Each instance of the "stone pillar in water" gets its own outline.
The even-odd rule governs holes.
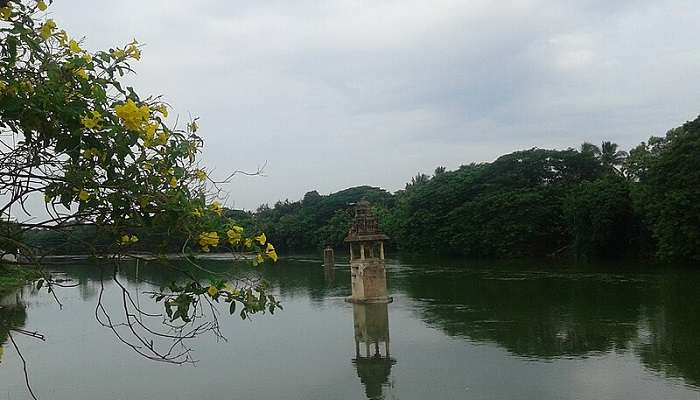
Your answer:
[[[330,268],[334,268],[334,252],[333,248],[329,245],[325,247],[324,252],[324,268],[328,269]]]
[[[356,206],[354,219],[348,235],[345,240],[350,249],[350,258],[352,295],[345,300],[356,303],[390,303],[393,299],[387,295],[387,287],[386,282],[384,242],[390,238],[379,231],[377,219],[373,213],[368,202],[362,199]]]

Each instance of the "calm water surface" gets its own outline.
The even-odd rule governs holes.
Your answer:
[[[479,263],[412,259],[388,260],[389,286],[395,301],[387,306],[354,306],[343,301],[350,292],[348,264],[338,264],[333,274],[325,274],[319,260],[297,257],[257,271],[269,281],[284,304],[284,311],[246,321],[231,317],[222,306],[225,343],[209,335],[192,344],[197,366],[177,366],[147,361],[117,341],[113,334],[94,320],[94,310],[100,288],[100,269],[93,266],[60,267],[60,274],[80,284],[77,288],[59,290],[64,309],[60,310],[49,295],[27,288],[3,299],[0,314],[0,342],[4,348],[0,361],[0,399],[28,399],[19,360],[7,337],[7,325],[47,334],[46,343],[15,335],[29,363],[31,381],[40,398],[61,400],[128,399],[641,399],[700,399],[700,291],[700,274],[681,269],[647,269],[616,266],[568,267],[534,262],[510,263]],[[141,265],[139,275],[152,284],[136,283],[134,268],[126,268],[118,277],[134,293],[142,293],[173,279],[158,267]],[[105,304],[117,313],[120,298],[113,282],[106,278]],[[159,310],[144,296],[139,299],[144,307]],[[231,264],[221,263],[209,267],[223,269]]]

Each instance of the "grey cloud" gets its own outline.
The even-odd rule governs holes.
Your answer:
[[[333,191],[353,185],[370,184],[398,190],[415,172],[430,172],[438,165],[454,167],[464,163],[490,160],[503,153],[526,147],[575,147],[583,141],[614,140],[627,147],[690,119],[700,112],[700,93],[693,83],[700,81],[700,54],[696,45],[700,13],[694,1],[519,0],[506,2],[480,1],[280,1],[260,2],[200,1],[142,1],[102,2],[75,0],[57,2],[51,7],[54,18],[71,32],[87,35],[87,48],[103,48],[135,37],[147,44],[133,83],[149,93],[163,93],[181,115],[198,114],[207,144],[204,159],[220,173],[235,169],[254,169],[268,160],[267,178],[238,178],[230,188],[237,206],[252,208],[263,202],[300,198],[306,190]]]

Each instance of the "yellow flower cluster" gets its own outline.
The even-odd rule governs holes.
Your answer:
[[[82,52],[83,50],[79,45],[77,41],[73,39],[71,39],[68,44],[68,47],[71,52],[75,54]]]
[[[141,55],[141,51],[137,46],[138,42],[134,39],[127,47],[125,53],[128,56],[136,60],[140,60]]]
[[[57,25],[53,19],[47,19],[46,21],[41,27],[39,31],[40,36],[45,40],[52,36],[53,32],[56,28]]]
[[[172,176],[169,181],[169,186],[172,188],[176,188],[178,182],[176,177]]]
[[[37,8],[41,11],[46,11],[47,7],[48,8],[46,3],[42,0],[41,0],[37,2]]]
[[[164,104],[159,104],[159,105],[155,107],[155,110],[159,112],[161,114],[166,118],[168,117],[168,110],[166,105]]]
[[[81,117],[81,122],[84,127],[88,129],[93,129],[101,127],[102,115],[97,111],[93,111],[88,115]]]
[[[277,262],[278,258],[278,256],[274,247],[271,243],[268,243],[266,248],[265,252],[268,258],[269,258],[274,261],[272,262]]]
[[[199,239],[199,243],[201,247],[203,252],[210,252],[210,246],[214,247],[218,246],[219,242],[219,237],[217,232],[213,231],[214,232],[205,232],[200,234]]]
[[[226,231],[229,243],[234,246],[236,246],[240,243],[242,238],[243,228],[239,226],[233,226],[232,228]]]
[[[83,190],[80,190],[78,197],[79,197],[80,201],[86,201],[89,199],[90,195],[87,191]]]
[[[0,8],[0,19],[5,20],[9,20],[12,14],[12,10],[9,6],[5,6],[5,7]]]
[[[221,203],[217,201],[213,201],[209,208],[212,211],[218,215],[221,216],[223,212],[223,209]]]
[[[131,235],[124,234],[120,239],[120,244],[125,245],[133,244],[139,241],[139,238],[135,235]]]
[[[195,170],[195,175],[197,179],[198,180],[202,182],[206,180],[207,178],[207,174],[204,170],[200,169],[196,169],[198,170]]]
[[[132,99],[128,99],[125,103],[115,106],[114,109],[117,115],[124,123],[127,128],[128,129],[137,131],[143,129],[144,125],[148,120],[150,116],[150,108],[146,105],[138,106]]]
[[[208,293],[212,298],[216,296],[219,292],[218,288],[217,288],[214,286],[210,286],[207,291]]]
[[[261,233],[261,234],[255,237],[254,239],[261,245],[265,245],[265,244],[267,240],[265,233]]]
[[[88,75],[84,68],[80,68],[76,70],[75,69],[74,74],[84,80],[86,80],[88,79]]]

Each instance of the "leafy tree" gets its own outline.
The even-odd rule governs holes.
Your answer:
[[[103,51],[89,52],[82,41],[71,36],[46,15],[47,4],[41,0],[13,0],[0,2],[0,192],[4,202],[0,207],[4,228],[12,215],[21,215],[26,220],[13,223],[20,233],[0,229],[2,251],[19,251],[24,258],[39,264],[38,252],[20,234],[44,228],[74,236],[79,229],[92,234],[82,236],[81,244],[95,255],[118,255],[115,260],[130,256],[140,240],[139,232],[159,232],[179,241],[179,250],[188,255],[223,248],[236,252],[247,251],[253,254],[255,264],[277,259],[276,251],[263,234],[245,231],[239,224],[223,215],[224,209],[209,190],[218,184],[198,162],[197,156],[203,145],[195,118],[181,128],[168,124],[169,105],[159,96],[145,96],[125,84],[122,77],[132,71],[132,64],[141,58],[141,47],[137,41]],[[279,304],[266,294],[264,284],[248,286],[217,278],[205,285],[193,279],[183,284],[174,284],[155,295],[156,300],[162,301],[169,320],[168,334],[155,335],[164,338],[189,339],[188,333],[202,311],[201,303],[211,300],[228,302],[233,312],[237,303],[241,308],[241,316],[276,308]],[[128,318],[125,323],[135,335],[131,347],[143,355],[160,361],[188,362],[190,353],[164,352],[135,332],[148,336],[154,332]],[[60,284],[46,274],[37,286],[53,293]],[[44,201],[44,211],[40,212],[27,205],[37,198]],[[106,239],[106,246],[95,247],[94,238]],[[131,313],[146,316],[125,303]],[[218,332],[218,324],[205,325]],[[118,324],[108,325],[118,334]]]
[[[700,117],[668,132],[664,137],[651,137],[647,143],[643,143],[632,151],[626,167],[630,175],[635,181],[633,188],[633,197],[636,209],[644,216],[657,243],[659,257],[666,259],[681,260],[700,260]]]
[[[625,251],[631,248],[632,242],[636,237],[636,230],[638,226],[634,217],[627,180],[617,175],[608,175],[594,181],[585,181],[575,186],[565,198],[564,209],[566,220],[566,225],[572,240],[571,244],[577,258],[596,257],[619,257],[625,255]]]

